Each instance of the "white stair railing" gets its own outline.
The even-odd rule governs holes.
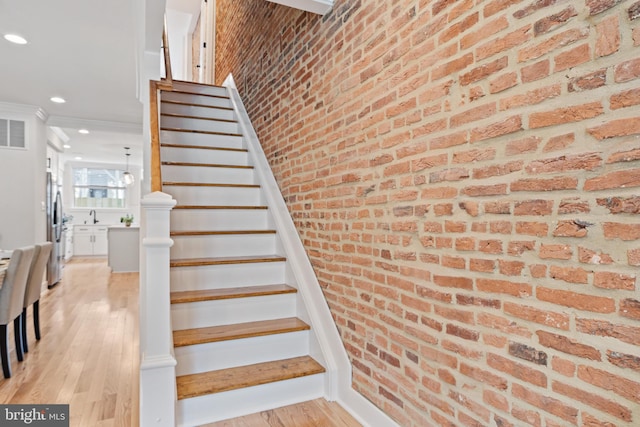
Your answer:
[[[170,212],[177,202],[170,195],[160,192],[154,192],[145,196],[141,202],[143,214],[142,229],[143,233],[141,257],[140,300],[140,427],[152,426],[171,427],[175,426],[176,385],[175,372],[176,360],[173,354],[173,347],[170,314],[170,248],[173,242],[170,236]]]

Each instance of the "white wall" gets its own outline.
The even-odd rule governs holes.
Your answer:
[[[37,116],[42,114],[37,107],[14,104],[0,103],[0,118],[25,121],[26,148],[0,148],[0,249],[11,249],[40,242],[46,240],[46,213],[44,208],[46,185],[46,127],[42,119]]]

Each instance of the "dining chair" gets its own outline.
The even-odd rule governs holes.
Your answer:
[[[33,321],[36,340],[40,340],[41,336],[39,321],[39,301],[41,293],[44,272],[52,250],[53,246],[52,242],[46,242],[37,245],[36,243],[25,290],[21,321],[23,351],[28,353],[27,330],[27,308],[33,304]]]
[[[0,290],[0,350],[2,361],[3,374],[5,378],[11,378],[11,370],[8,347],[8,341],[7,326],[12,320],[14,325],[14,334],[17,360],[22,362],[23,358],[22,348],[21,319],[25,290],[34,251],[34,246],[29,246],[14,250]]]

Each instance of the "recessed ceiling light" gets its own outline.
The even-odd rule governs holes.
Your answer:
[[[55,96],[53,97],[51,97],[50,100],[55,103],[64,103],[67,101],[64,98]]]
[[[6,40],[13,43],[22,45],[27,44],[27,40],[20,36],[15,34],[5,34],[4,37]]]
[[[77,156],[73,158],[76,160],[82,160],[82,157],[81,156]]]
[[[69,149],[72,147],[68,144],[64,144],[63,146],[65,149]]]
[[[80,129],[77,131],[81,134],[89,134],[89,131],[86,129]]]

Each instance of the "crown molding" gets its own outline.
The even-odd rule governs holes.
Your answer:
[[[115,132],[137,134],[142,134],[142,123],[137,123],[91,120],[60,116],[49,116],[46,125],[54,127],[80,129],[84,128],[90,130],[96,131]]]

